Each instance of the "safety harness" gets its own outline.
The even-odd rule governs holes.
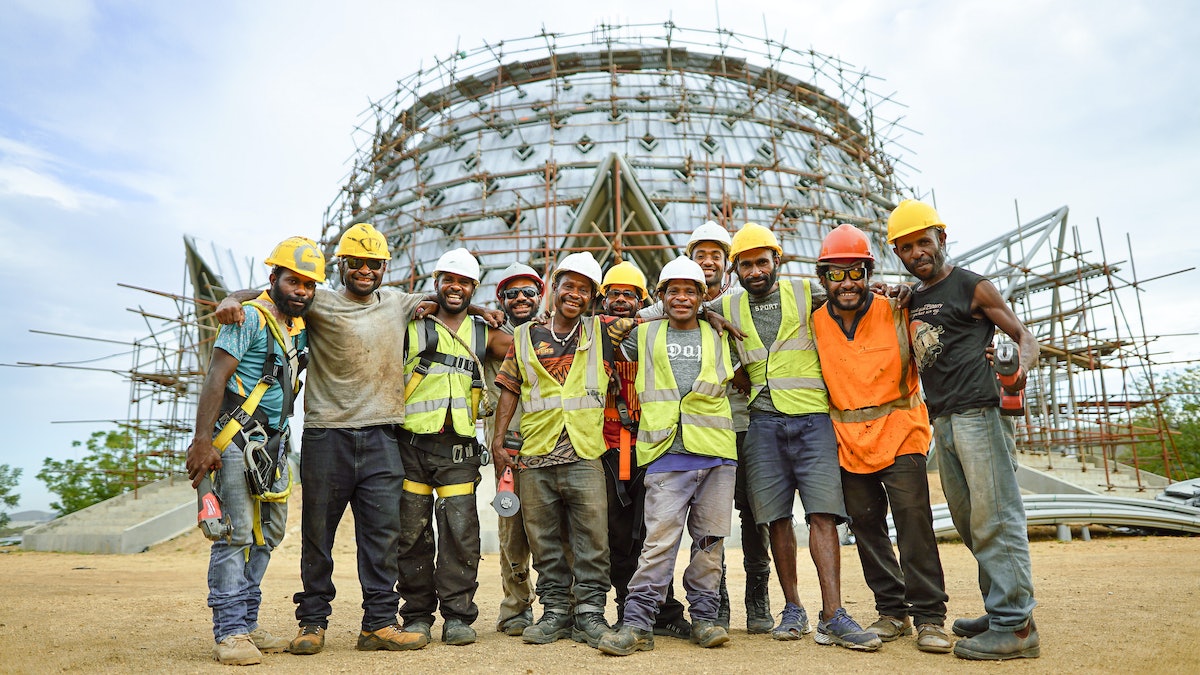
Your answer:
[[[244,473],[254,504],[253,530],[256,545],[265,545],[261,526],[270,520],[270,508],[264,509],[263,504],[286,502],[291,492],[294,480],[287,458],[290,449],[288,428],[278,429],[271,427],[265,414],[258,407],[267,390],[276,383],[281,383],[283,398],[280,421],[288,419],[293,411],[295,396],[299,391],[299,374],[307,364],[307,352],[297,351],[291,338],[280,326],[271,311],[259,302],[253,300],[242,303],[244,307],[252,307],[260,313],[271,335],[268,340],[262,374],[249,395],[244,397],[226,388],[218,424],[221,428],[212,445],[222,454],[231,442],[243,449],[246,468]],[[274,485],[285,473],[288,485],[282,492],[271,492]],[[281,350],[280,359],[276,359],[276,343]]]

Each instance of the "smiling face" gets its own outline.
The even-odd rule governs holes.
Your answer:
[[[608,286],[604,299],[604,310],[607,315],[623,318],[634,317],[641,306],[640,292],[635,286],[624,284],[613,284]]]
[[[763,247],[748,250],[739,254],[735,263],[735,269],[741,284],[751,295],[760,297],[768,294],[774,287],[778,278],[778,264],[779,256],[773,249]]]
[[[277,267],[275,272],[270,277],[270,286],[268,294],[278,310],[286,316],[291,317],[299,317],[304,315],[310,307],[315,297],[316,281],[310,278],[299,274],[287,268]]]
[[[691,259],[697,263],[704,272],[707,287],[719,287],[724,279],[725,272],[727,263],[725,249],[714,242],[701,242],[692,247]]]
[[[850,259],[832,261],[821,266],[820,281],[826,291],[828,300],[835,309],[847,312],[856,312],[866,303],[870,273],[865,261]],[[861,277],[853,280],[852,276]],[[831,277],[839,279],[834,281]]]
[[[938,281],[946,275],[945,264],[946,260],[945,247],[945,231],[939,227],[931,227],[900,237],[894,242],[893,250],[910,273],[924,283],[932,283]]]
[[[346,291],[355,296],[362,298],[368,297],[379,288],[387,268],[387,261],[383,261],[372,259],[349,257],[341,257],[339,264],[340,273]],[[378,269],[371,269],[374,264],[379,264]],[[358,267],[350,267],[353,262]]]
[[[697,314],[703,298],[703,291],[696,282],[684,279],[672,279],[667,282],[662,294],[664,309],[669,320],[677,327],[693,327],[697,322]]]
[[[555,287],[554,305],[557,314],[568,320],[573,321],[583,315],[592,302],[594,295],[594,285],[592,281],[581,274],[573,272],[563,272],[558,277]]]
[[[515,326],[520,325],[532,319],[536,313],[540,298],[540,292],[536,284],[530,279],[518,277],[510,281],[499,289],[500,301],[500,307],[510,322]]]
[[[440,272],[437,278],[436,293],[440,311],[454,315],[464,312],[468,309],[477,283],[468,277],[448,272]]]

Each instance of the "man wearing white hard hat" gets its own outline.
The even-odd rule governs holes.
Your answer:
[[[468,317],[467,311],[480,278],[479,263],[465,247],[443,253],[433,270],[438,308],[427,317],[410,321],[407,327],[407,358],[405,364],[405,419],[398,435],[405,476],[400,497],[401,533],[398,549],[399,574],[397,588],[404,602],[399,611],[406,631],[429,635],[436,610],[444,617],[442,641],[453,646],[474,643],[477,635],[471,625],[478,618],[478,607],[474,601],[480,556],[480,532],[475,490],[487,452],[474,436],[483,392],[483,361],[488,358],[502,359],[511,344],[511,337],[502,331],[491,331],[483,321]],[[433,526],[435,516],[437,524],[436,545]]]
[[[621,345],[625,357],[641,362],[635,385],[643,407],[637,442],[637,463],[646,469],[645,522],[647,533],[625,604],[623,627],[608,633],[597,643],[600,650],[613,656],[654,649],[653,623],[673,577],[674,566],[685,525],[692,539],[690,562],[683,576],[691,619],[691,641],[705,648],[718,647],[730,639],[725,628],[718,624],[724,538],[729,535],[735,476],[736,442],[731,409],[725,393],[736,366],[728,343],[716,330],[698,321],[706,286],[704,272],[696,262],[682,256],[664,266],[660,274],[659,291],[668,319],[644,324]]]

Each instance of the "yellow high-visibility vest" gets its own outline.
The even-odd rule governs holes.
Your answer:
[[[688,395],[681,397],[667,351],[667,321],[653,321],[640,326],[637,338],[640,365],[636,380],[636,387],[641,404],[642,414],[638,430],[637,449],[638,465],[646,466],[661,456],[671,447],[677,433],[681,433],[685,450],[690,454],[736,459],[736,441],[730,404],[726,395],[726,386],[733,374],[731,353],[727,342],[707,323],[701,323],[701,370]]]
[[[757,331],[751,315],[749,294],[744,292],[722,298],[722,313],[733,325],[747,334],[745,339],[736,343],[740,360],[751,381],[750,403],[768,386],[774,408],[785,414],[829,413],[828,394],[823,380],[810,320],[812,305],[810,282],[806,280],[780,280],[781,323],[778,335],[770,347],[766,347]]]
[[[460,436],[475,437],[475,414],[472,408],[472,359],[470,353],[440,325],[434,325],[438,339],[437,352],[456,358],[457,364],[451,365],[435,361],[428,364],[428,371],[406,398],[404,428],[414,434],[429,434],[441,432],[449,409],[454,432]],[[405,382],[407,386],[414,377],[426,346],[425,320],[409,321],[407,332],[408,356],[405,366]],[[476,344],[473,321],[468,317],[457,330],[459,337],[478,353],[480,346]]]
[[[515,354],[522,373],[520,434],[523,440],[520,455],[525,456],[549,455],[565,427],[576,454],[583,459],[596,459],[606,451],[603,435],[604,406],[610,378],[604,366],[601,340],[605,339],[600,317],[590,319],[581,319],[580,333],[572,363],[565,382],[561,384],[548,373],[536,356],[530,335],[530,323],[518,327],[514,334]]]

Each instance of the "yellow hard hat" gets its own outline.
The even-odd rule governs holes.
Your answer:
[[[646,277],[634,264],[628,261],[624,261],[611,267],[603,278],[600,290],[601,294],[606,294],[610,287],[614,285],[627,285],[635,287],[639,291],[641,299],[645,300],[648,293],[646,286]]]
[[[775,235],[770,229],[754,223],[746,223],[732,238],[730,258],[735,261],[740,254],[755,248],[770,248],[781,256],[783,251]]]
[[[323,283],[326,277],[324,256],[314,241],[305,237],[293,236],[278,244],[264,262],[268,266],[273,267],[280,266],[291,270],[303,276],[310,278],[319,283]]]
[[[931,227],[938,227],[945,230],[946,226],[941,220],[937,212],[932,206],[917,200],[908,199],[903,201],[893,210],[888,219],[887,232],[887,240],[890,245],[898,239],[909,234]]]
[[[352,226],[341,236],[334,256],[390,260],[391,257],[386,238],[371,225],[363,222]]]

